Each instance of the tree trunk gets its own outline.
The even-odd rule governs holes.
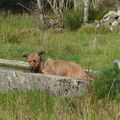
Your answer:
[[[43,6],[43,1],[41,0],[37,0],[37,4],[40,16],[40,23],[39,21],[40,25],[40,28],[43,29],[45,28],[45,20]]]
[[[94,10],[98,11],[99,10],[99,6],[100,0],[91,0],[93,8],[94,8]]]
[[[80,0],[74,0],[74,8],[75,10],[79,9],[82,1]]]
[[[0,69],[0,92],[4,93],[9,92],[16,91],[20,91],[33,89],[37,90],[44,91],[51,93],[55,95],[70,96],[79,95],[84,92],[87,88],[88,84],[89,86],[89,81],[84,80],[79,78],[80,79],[71,78],[67,77],[63,77],[48,75],[42,74],[28,73],[20,72],[12,70],[8,70]]]
[[[90,5],[89,0],[84,0],[84,23],[88,22],[89,9],[89,3]]]
[[[64,18],[63,17],[63,12],[65,11],[64,8],[65,10],[64,2],[66,1],[62,0],[60,1],[59,2],[59,9],[60,17]]]
[[[53,0],[53,2],[49,0],[47,0],[47,1],[51,7],[51,8],[56,16],[56,17],[61,19],[61,16],[63,19],[63,9],[65,9],[64,2],[66,1],[62,0],[58,1],[57,0]]]
[[[57,2],[58,1],[54,0],[53,3],[49,0],[46,1],[49,3],[49,4],[54,13],[58,18],[59,14],[58,16],[59,13],[58,6],[57,7]]]

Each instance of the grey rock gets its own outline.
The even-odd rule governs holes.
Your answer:
[[[113,27],[119,26],[117,25],[119,24],[117,20],[115,21],[110,25]]]
[[[120,17],[120,10],[117,11],[117,16]]]
[[[102,19],[102,22],[109,22],[110,19],[114,19],[112,18],[108,16],[108,17]]]
[[[117,20],[120,25],[120,16]]]
[[[118,15],[120,15],[120,11],[114,12],[116,11],[110,11],[109,13],[105,14],[103,18],[102,18],[97,26],[97,29],[99,25],[99,27],[102,26],[100,27],[105,27],[111,30],[112,31],[119,25],[120,21],[120,19]]]
[[[120,70],[120,59],[116,60],[115,60],[112,62],[116,65],[119,70]]]
[[[71,96],[83,94],[83,93],[87,88],[89,84],[89,81],[80,78],[76,78],[64,77],[50,75],[30,73],[25,73],[21,71],[9,70],[0,69],[0,92],[4,93],[9,92],[16,91],[20,91],[34,89],[42,91],[46,91],[55,95],[67,96]]]
[[[104,15],[103,19],[107,19],[109,16],[109,20],[111,18],[113,18],[117,17],[117,13],[114,11],[110,11],[110,12]]]
[[[117,28],[119,24],[117,20],[115,21],[111,24],[110,29],[112,31],[116,28]]]

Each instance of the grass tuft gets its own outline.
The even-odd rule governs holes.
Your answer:
[[[73,10],[68,11],[64,17],[63,23],[65,27],[71,30],[71,31],[76,30],[80,27],[83,22],[83,9],[79,9],[77,10],[71,9]]]
[[[120,92],[120,70],[114,67],[110,68],[108,68],[103,70],[100,75],[100,77],[96,80],[94,80],[93,85],[93,89],[95,94],[98,99],[103,98],[107,98],[108,100],[111,99],[116,99]]]

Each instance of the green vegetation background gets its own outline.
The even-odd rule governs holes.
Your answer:
[[[78,63],[82,68],[103,71],[101,77],[95,82],[95,86],[92,91],[86,93],[86,95],[67,98],[50,95],[47,93],[42,93],[38,91],[15,92],[13,93],[0,94],[0,119],[3,120],[119,120],[120,115],[119,113],[120,109],[119,96],[119,86],[115,84],[118,87],[113,87],[113,91],[118,94],[115,100],[108,100],[110,93],[115,94],[109,90],[114,83],[107,80],[114,80],[113,77],[119,84],[119,74],[112,66],[112,60],[120,58],[120,36],[119,27],[115,32],[111,32],[103,28],[97,30],[94,24],[88,24],[73,32],[69,31],[65,31],[60,33],[55,30],[51,29],[44,31],[39,31],[37,21],[34,17],[30,16],[11,15],[10,13],[7,17],[4,13],[0,17],[0,58],[23,60],[22,55],[25,52],[38,52],[42,50],[46,50],[46,56],[55,59],[59,59],[63,60],[74,61]],[[107,98],[103,99],[97,99],[105,96],[103,93],[107,93]],[[108,87],[105,86],[108,85]]]

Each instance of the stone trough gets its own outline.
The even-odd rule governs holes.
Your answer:
[[[1,66],[0,69],[0,92],[4,93],[8,92],[26,90],[34,89],[42,91],[46,91],[55,95],[67,96],[71,96],[83,94],[83,93],[87,88],[89,84],[89,81],[85,80],[81,78],[62,77],[58,76],[48,75],[37,73],[38,74],[32,73],[30,73],[28,69],[28,65],[27,63],[22,61],[8,60],[0,59],[0,64],[2,67]],[[7,67],[3,67],[4,66],[8,66]],[[23,69],[24,67],[24,71]]]

